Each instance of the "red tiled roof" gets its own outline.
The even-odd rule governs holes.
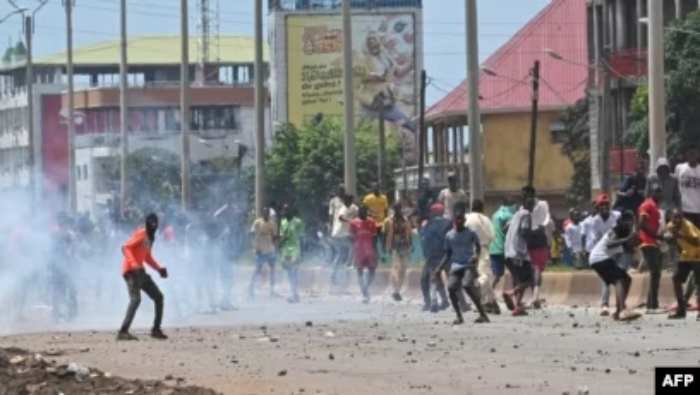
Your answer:
[[[544,9],[492,55],[486,61],[482,66],[495,72],[497,77],[480,72],[481,112],[515,112],[529,110],[531,106],[531,86],[529,74],[535,60],[541,60],[540,108],[561,108],[569,106],[584,97],[589,70],[585,65],[588,64],[587,21],[586,0],[553,0]],[[443,117],[466,114],[468,103],[466,79],[456,88],[428,109],[427,117],[432,120]],[[544,51],[550,49],[562,56],[566,61],[554,59]]]

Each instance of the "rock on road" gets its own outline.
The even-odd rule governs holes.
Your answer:
[[[700,362],[699,324],[693,314],[685,321],[667,321],[664,315],[646,316],[636,322],[620,323],[598,316],[597,309],[555,307],[533,312],[528,317],[492,316],[491,324],[477,325],[471,323],[475,317],[471,312],[466,315],[467,324],[455,328],[449,324],[454,318],[451,311],[434,314],[420,312],[417,304],[395,304],[383,299],[366,306],[351,298],[334,297],[326,300],[312,298],[299,305],[286,305],[279,301],[263,301],[226,314],[190,317],[183,326],[166,328],[171,340],[162,342],[149,339],[143,330],[134,332],[142,338],[140,342],[116,343],[113,332],[81,331],[11,335],[0,338],[0,347],[17,347],[50,354],[60,363],[74,362],[129,378],[163,380],[168,377],[183,377],[186,385],[199,385],[229,394],[615,394],[623,393],[652,394],[654,366],[697,366]],[[152,312],[146,305],[139,314],[146,317]]]

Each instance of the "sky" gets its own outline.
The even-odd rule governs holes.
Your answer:
[[[461,82],[466,75],[465,12],[464,8],[465,0],[423,0],[424,12],[424,48],[425,66],[431,83],[427,92],[427,103],[432,104]],[[479,50],[480,62],[484,60],[541,10],[551,0],[478,0],[479,26]],[[74,29],[75,47],[119,38],[119,0],[75,0]],[[128,18],[128,31],[130,35],[165,34],[177,34],[179,30],[179,0],[127,0]],[[65,51],[65,15],[62,4],[64,0],[48,0],[47,4],[37,15],[34,40],[35,57]],[[221,8],[221,34],[253,34],[253,14],[254,0],[218,0]],[[6,43],[18,40],[22,34],[21,17],[14,16],[0,24],[0,48],[4,49]],[[197,34],[197,0],[190,0],[190,34]],[[8,0],[0,0],[0,20],[12,10]],[[21,7],[34,7],[40,0],[14,0]]]

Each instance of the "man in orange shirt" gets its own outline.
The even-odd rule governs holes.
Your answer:
[[[146,217],[145,227],[137,229],[123,246],[122,250],[124,257],[122,265],[122,273],[127,285],[130,301],[124,321],[116,340],[139,340],[128,332],[141,300],[140,292],[144,291],[153,301],[155,305],[155,316],[154,323],[151,333],[151,337],[164,340],[168,337],[161,331],[161,326],[163,311],[163,295],[154,281],[145,271],[144,262],[157,271],[163,279],[168,277],[167,269],[160,266],[156,260],[152,257],[151,252],[155,239],[155,235],[158,228],[158,216],[152,213]]]
[[[662,257],[659,242],[662,238],[660,234],[661,220],[661,214],[659,210],[658,204],[661,200],[662,194],[662,189],[658,186],[654,186],[646,200],[640,206],[638,211],[640,228],[639,237],[641,244],[641,250],[645,261],[649,269],[650,281],[646,304],[647,314],[653,314],[660,313],[659,307],[658,296],[662,267]]]

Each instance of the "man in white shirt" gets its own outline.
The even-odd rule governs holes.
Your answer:
[[[454,173],[450,173],[447,178],[448,182],[448,188],[443,189],[440,193],[437,200],[440,203],[445,207],[444,217],[449,220],[453,220],[454,216],[453,214],[455,205],[459,203],[467,204],[468,199],[466,194],[463,189],[458,188],[457,177]]]
[[[350,236],[350,222],[358,216],[359,208],[353,202],[353,196],[344,193],[342,206],[336,211],[331,232],[331,239],[336,251],[335,259],[333,261],[333,268],[331,276],[331,285],[340,285],[338,276],[341,270],[349,264],[352,246]]]
[[[610,197],[606,194],[600,194],[595,201],[596,215],[587,220],[584,236],[585,240],[585,249],[590,254],[595,246],[603,237],[607,233],[616,226],[620,213],[611,209]],[[601,315],[605,316],[609,315],[609,306],[610,292],[609,285],[601,281],[601,306],[602,308]]]
[[[693,223],[696,227],[700,227],[700,168],[699,164],[700,154],[698,147],[693,144],[686,152],[686,156],[687,162],[680,164],[676,167],[676,178],[678,181],[681,198],[682,210],[686,219]]]
[[[484,210],[484,205],[481,200],[475,199],[472,203],[472,209],[470,213],[465,215],[465,226],[477,234],[481,245],[480,255],[478,258],[478,264],[477,269],[479,274],[478,281],[481,292],[481,297],[484,303],[484,307],[487,313],[500,314],[500,312],[492,286],[494,276],[491,269],[490,262],[489,247],[494,238],[493,226],[490,218],[483,214]]]
[[[564,240],[567,248],[571,255],[572,259],[571,265],[576,268],[581,268],[583,263],[583,254],[584,250],[583,245],[583,239],[581,219],[580,213],[575,209],[570,209],[569,220],[564,227]]]

